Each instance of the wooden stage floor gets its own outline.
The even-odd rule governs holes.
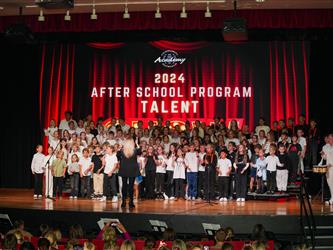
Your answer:
[[[140,201],[136,203],[136,208],[130,213],[143,214],[190,215],[262,215],[266,216],[283,215],[299,215],[299,202],[295,199],[285,201],[255,201],[251,200],[244,202],[229,201],[227,202],[217,202],[217,204],[211,205],[198,201],[185,201],[181,200],[177,201],[168,201],[154,200]],[[121,209],[120,203],[111,203],[111,201],[103,202],[96,200],[81,199],[73,200],[66,198],[54,201],[47,199],[33,200],[33,191],[28,189],[0,189],[0,208],[30,209],[39,210],[69,211],[92,212],[103,212],[122,213],[131,212],[127,209]],[[328,206],[318,201],[312,201],[312,206],[314,215],[333,215],[333,206]]]

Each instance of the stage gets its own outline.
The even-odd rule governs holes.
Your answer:
[[[199,200],[195,201],[186,201],[182,200],[176,201],[150,200],[141,201],[137,202],[135,210],[121,209],[120,203],[103,202],[96,200],[81,199],[75,200],[70,200],[66,197],[59,200],[54,201],[47,199],[33,200],[33,190],[23,189],[0,189],[0,213],[4,213],[9,214],[11,220],[22,219],[25,221],[28,228],[33,228],[38,227],[42,223],[48,223],[58,225],[65,227],[77,223],[83,224],[90,231],[98,231],[97,222],[100,218],[118,218],[127,227],[130,232],[151,231],[152,229],[149,220],[160,220],[165,222],[170,227],[175,228],[177,232],[181,233],[204,234],[202,223],[206,223],[219,224],[223,227],[232,226],[237,233],[242,234],[246,234],[251,232],[253,226],[258,223],[264,224],[267,229],[280,234],[297,234],[300,232],[299,207],[299,203],[297,199],[284,200],[280,201],[272,201],[252,200],[244,202],[229,201],[227,202],[218,202],[215,204],[207,204]],[[332,224],[333,218],[333,206],[327,206],[318,201],[312,201],[313,212],[316,219],[328,224]]]

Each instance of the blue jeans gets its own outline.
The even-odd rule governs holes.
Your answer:
[[[198,173],[194,172],[189,172],[187,173],[188,187],[188,197],[197,197],[197,183]]]

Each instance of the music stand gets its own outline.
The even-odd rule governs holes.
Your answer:
[[[318,172],[314,172],[314,173],[322,175],[321,176],[321,187],[317,194],[316,194],[314,199],[315,199],[320,196],[321,198],[321,202],[324,202],[324,192],[325,182],[325,178],[326,172],[322,171]],[[315,165],[314,164],[313,169],[320,168],[324,168],[322,169],[326,168],[327,170],[327,166],[325,165]]]
[[[213,204],[218,204],[217,202],[213,201],[211,201],[211,200],[210,196],[211,198],[210,182],[210,173],[208,173],[208,177],[206,181],[207,181],[208,189],[208,196],[207,198],[209,199],[200,202],[196,202],[195,205],[200,204],[207,204],[211,206],[215,205]],[[212,168],[211,165],[210,168]],[[209,170],[212,171],[214,170]],[[214,190],[212,191],[214,192]],[[212,194],[214,195],[214,193]]]

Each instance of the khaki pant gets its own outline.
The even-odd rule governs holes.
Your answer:
[[[103,181],[104,175],[102,174],[98,174],[94,173],[93,176],[93,182],[94,194],[99,195],[103,194]]]

